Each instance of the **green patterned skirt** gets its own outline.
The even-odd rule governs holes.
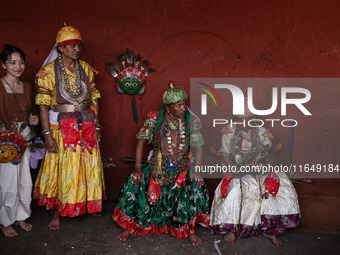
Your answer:
[[[161,191],[157,201],[151,203],[148,197],[148,193],[150,177],[150,163],[143,169],[145,176],[145,181],[142,181],[138,184],[132,184],[129,176],[120,194],[114,211],[113,220],[117,222],[122,228],[133,234],[139,235],[168,233],[178,238],[186,238],[193,234],[197,223],[202,222],[208,226],[209,224],[209,200],[207,188],[204,184],[201,188],[196,188],[190,179],[189,172],[186,177],[185,187],[182,185],[174,188],[174,184],[161,187]]]

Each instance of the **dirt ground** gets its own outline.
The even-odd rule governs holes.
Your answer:
[[[116,236],[120,233],[121,229],[112,219],[112,215],[114,206],[112,202],[104,202],[103,218],[95,218],[89,215],[85,215],[75,218],[62,218],[62,229],[55,231],[49,230],[47,226],[50,217],[50,213],[46,211],[44,207],[38,207],[33,200],[32,205],[32,216],[27,221],[33,225],[32,232],[26,232],[15,226],[19,236],[12,238],[6,238],[1,232],[0,239],[0,255],[11,255],[32,254],[37,255],[44,254],[71,255],[82,254],[86,255],[125,254],[215,254],[219,255],[214,245],[215,240],[221,241],[217,244],[221,254],[317,254],[340,254],[340,235],[305,232],[300,229],[288,230],[282,235],[283,246],[279,248],[275,246],[267,239],[262,237],[243,239],[237,240],[236,245],[231,245],[224,242],[222,237],[211,235],[209,230],[200,226],[197,227],[197,233],[202,237],[203,243],[199,246],[193,248],[188,239],[176,239],[166,234],[161,235],[133,236],[126,242],[121,242]]]

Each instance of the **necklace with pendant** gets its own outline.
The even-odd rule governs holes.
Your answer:
[[[75,62],[76,81],[76,92],[73,91],[70,86],[69,79],[64,66],[62,59],[61,54],[59,54],[58,59],[58,63],[60,66],[62,74],[63,80],[64,80],[66,84],[65,89],[68,94],[72,96],[78,96],[81,94],[82,90],[80,74],[80,70],[78,61]]]
[[[184,125],[182,120],[177,120],[179,121],[178,130],[178,135],[175,134],[175,132],[171,132],[170,128],[167,130],[166,137],[168,145],[167,146],[167,150],[169,151],[170,155],[172,155],[179,152],[184,148],[186,140],[185,129],[185,125]],[[174,148],[175,146],[176,148],[178,144],[178,150],[175,151]]]

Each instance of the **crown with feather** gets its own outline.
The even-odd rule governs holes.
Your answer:
[[[118,60],[124,68],[121,71],[118,65],[112,62],[108,63],[108,72],[116,79],[117,83],[117,92],[120,94],[124,94],[135,95],[133,94],[143,95],[145,92],[146,77],[150,74],[155,71],[153,68],[148,68],[149,64],[145,59],[140,66],[141,59],[140,55],[134,56],[134,53],[128,49],[127,49],[125,53],[118,56]]]

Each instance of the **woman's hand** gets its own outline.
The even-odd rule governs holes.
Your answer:
[[[32,125],[37,125],[39,121],[39,117],[36,115],[32,115],[32,112],[29,117],[29,124]]]

